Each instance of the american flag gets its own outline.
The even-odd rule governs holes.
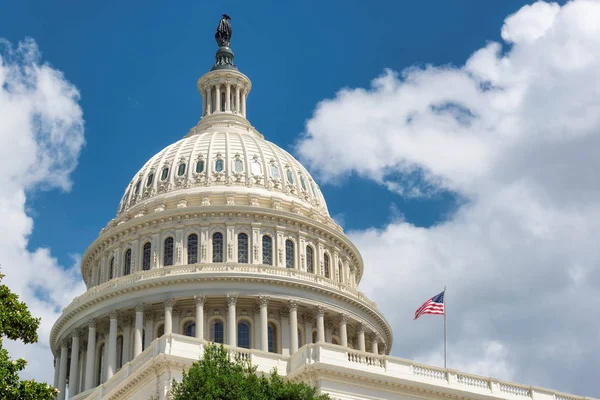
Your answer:
[[[444,315],[445,312],[444,307],[444,297],[445,291],[444,291],[426,301],[425,303],[416,310],[414,320],[418,319],[421,315],[425,314],[429,314]]]

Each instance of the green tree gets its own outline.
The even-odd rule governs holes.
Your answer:
[[[45,383],[37,382],[33,380],[20,381],[18,373],[25,368],[27,362],[23,359],[11,360],[7,350],[3,348],[3,337],[13,340],[21,340],[27,344],[38,342],[37,330],[41,319],[32,317],[25,303],[18,300],[18,296],[10,291],[6,285],[0,285],[0,399],[5,400],[53,400],[58,390]],[[0,283],[5,275],[0,273]]]
[[[304,383],[296,383],[283,379],[274,369],[270,375],[257,374],[256,367],[251,365],[248,361],[237,358],[234,360],[230,359],[228,352],[223,346],[210,345],[205,347],[203,358],[193,364],[189,371],[183,373],[183,378],[181,382],[173,381],[171,392],[174,400],[326,400],[330,399],[328,395],[315,396],[316,390]]]

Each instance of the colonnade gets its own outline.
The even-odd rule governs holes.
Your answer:
[[[143,352],[143,346],[148,347],[154,338],[156,309],[147,309],[144,303],[135,306],[135,316],[112,311],[108,315],[108,330],[104,319],[91,319],[85,327],[73,330],[69,337],[61,341],[60,350],[56,352],[54,385],[60,392],[57,400],[64,400],[67,381],[67,370],[69,370],[69,392],[71,397],[82,391],[90,390],[113,376],[120,367]],[[289,300],[283,305],[281,301],[261,295],[254,298],[255,326],[254,348],[264,351],[269,351],[269,319],[273,317],[269,310],[269,303],[280,311],[281,338],[285,345],[281,347],[283,355],[292,355],[299,349],[299,306],[304,306],[302,321],[304,328],[303,336],[305,344],[315,341],[333,343],[332,329],[337,326],[339,345],[349,347],[348,327],[349,319],[346,314],[333,315],[324,306],[308,307],[295,300]],[[226,320],[224,343],[238,347],[238,319],[241,313],[237,311],[238,301],[238,294],[227,294],[226,299]],[[195,338],[205,340],[206,296],[197,294],[194,298],[195,304]],[[164,301],[164,334],[179,333],[179,319],[174,323],[176,312],[176,299],[169,298]],[[352,324],[357,332],[354,347],[361,351],[366,351],[367,326],[357,321]],[[374,332],[370,332],[371,352],[378,354],[380,337]],[[119,321],[122,327],[121,363],[117,364],[118,354],[117,342]],[[104,351],[98,354],[98,339],[105,341]],[[103,333],[97,333],[99,321],[103,323]],[[87,327],[87,341],[80,340]],[[316,336],[312,335],[316,327]]]
[[[239,84],[232,84],[228,82],[222,83],[219,82],[213,86],[208,86],[201,92],[203,99],[203,116],[221,112],[226,112],[239,114],[245,118],[246,116],[246,99],[248,92],[246,88]],[[223,94],[224,96],[224,105],[221,100]],[[224,88],[224,92],[220,91]]]

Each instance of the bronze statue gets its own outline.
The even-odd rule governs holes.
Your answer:
[[[231,18],[226,14],[223,14],[221,19],[219,23],[215,34],[215,38],[217,42],[220,47],[229,47],[232,34],[232,28],[230,22],[229,22]]]

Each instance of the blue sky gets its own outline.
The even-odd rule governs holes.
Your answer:
[[[597,372],[600,368],[600,320],[591,317],[600,307],[600,181],[596,178],[600,165],[600,86],[589,83],[600,82],[600,2],[595,0],[543,1],[482,0],[358,2],[178,2],[176,7],[156,2],[32,2],[21,0],[0,5],[0,113],[0,257],[5,280],[42,319],[38,346],[11,345],[9,352],[30,359],[28,377],[51,379],[48,334],[61,309],[85,289],[77,273],[77,259],[114,215],[126,185],[148,158],[182,137],[199,121],[201,104],[195,81],[214,64],[214,31],[222,12],[232,16],[235,63],[254,83],[248,102],[248,119],[265,137],[300,158],[321,185],[331,214],[341,222],[366,261],[360,289],[378,303],[394,330],[393,354],[433,365],[442,365],[441,318],[411,319],[416,307],[447,285],[452,314],[448,319],[449,366],[463,371],[598,397]],[[28,122],[62,122],[52,131]]]
[[[158,2],[8,2],[0,16],[0,35],[15,44],[29,35],[36,40],[44,57],[80,90],[86,130],[86,144],[72,177],[73,187],[68,193],[58,191],[40,192],[29,198],[29,207],[36,220],[29,247],[49,246],[62,264],[70,264],[69,253],[83,253],[102,227],[113,217],[124,189],[132,177],[147,159],[167,145],[181,138],[200,118],[201,100],[195,86],[196,80],[212,66],[216,46],[213,37],[215,27],[223,11],[231,16],[234,31],[232,45],[239,69],[251,78],[253,86],[248,105],[248,118],[267,139],[294,153],[294,145],[319,100],[333,97],[341,87],[365,86],[385,68],[400,70],[415,64],[460,64],[477,48],[489,41],[499,39],[499,27],[506,16],[530,1],[490,1],[396,1],[373,3],[360,1],[330,2],[181,2],[175,7]],[[381,226],[402,213],[408,221],[425,226],[435,223],[454,208],[453,195],[439,195],[429,199],[406,199],[389,192],[378,184],[354,176],[322,187],[331,213],[342,221],[346,230]]]

